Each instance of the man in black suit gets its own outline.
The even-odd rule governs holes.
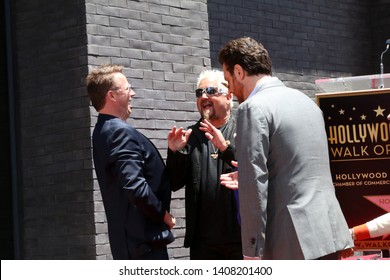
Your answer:
[[[131,113],[131,100],[135,93],[122,72],[124,67],[116,65],[102,65],[91,72],[86,79],[88,94],[93,105],[99,114],[93,134],[93,159],[107,217],[109,238],[113,259],[168,259],[167,245],[174,240],[171,230],[175,223],[175,219],[169,213],[171,197],[171,190],[164,162],[157,149],[150,140],[126,122]]]
[[[235,159],[234,135],[235,131],[235,120],[231,112],[233,100],[233,94],[228,92],[222,71],[208,69],[201,72],[199,76],[195,93],[197,107],[201,118],[187,129],[173,127],[168,136],[168,148],[167,166],[172,182],[172,190],[177,191],[185,186],[186,228],[184,246],[190,248],[190,260],[227,260],[242,259],[242,250],[237,200],[236,193],[220,185],[219,179],[220,175],[232,171],[231,161]]]

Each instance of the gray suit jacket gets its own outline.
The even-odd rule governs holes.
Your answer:
[[[257,94],[249,98],[239,106],[237,113],[237,129],[236,146],[239,165],[239,186],[243,252],[244,256],[260,256],[264,259],[313,259],[354,246],[348,227],[336,197],[330,171],[326,133],[322,113],[317,105],[305,94],[287,87],[278,78],[273,78],[257,88]]]

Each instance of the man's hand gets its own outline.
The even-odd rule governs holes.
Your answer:
[[[171,151],[175,152],[184,148],[186,145],[188,141],[190,135],[192,131],[190,128],[186,132],[181,126],[178,130],[175,125],[168,134],[168,146]]]
[[[345,249],[338,252],[338,259],[341,259],[350,257],[354,255],[354,249],[352,248],[347,248],[349,249]]]
[[[164,223],[170,228],[168,229],[172,229],[175,226],[176,220],[172,215],[167,212],[169,211],[166,211],[164,217]]]
[[[205,132],[205,135],[219,151],[223,152],[226,150],[230,143],[229,141],[226,141],[220,130],[211,124],[208,120],[204,119],[200,124],[201,125],[199,129]]]
[[[222,174],[220,177],[220,184],[223,185],[228,188],[233,190],[237,190],[238,188],[238,171],[234,171],[236,172],[226,173],[228,174]],[[231,162],[234,167],[238,167],[238,165],[237,161],[231,161]]]

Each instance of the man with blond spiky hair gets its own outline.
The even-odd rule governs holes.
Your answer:
[[[185,196],[186,230],[184,246],[190,248],[190,259],[242,259],[241,240],[235,192],[221,186],[219,179],[220,175],[234,170],[230,161],[235,159],[234,137],[235,131],[235,120],[232,115],[231,110],[233,98],[233,94],[228,92],[222,71],[216,70],[205,70],[199,76],[195,92],[197,107],[200,114],[200,120],[187,129],[173,127],[168,136],[168,151],[167,166],[173,184],[172,188],[174,192],[185,186]]]

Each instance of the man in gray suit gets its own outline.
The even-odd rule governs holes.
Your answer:
[[[354,246],[346,222],[335,194],[330,171],[326,133],[322,113],[319,108],[311,99],[301,92],[287,87],[278,79],[271,76],[272,63],[267,51],[261,44],[250,38],[240,38],[231,41],[220,51],[219,57],[229,89],[237,98],[240,104],[237,111],[237,128],[236,145],[239,168],[238,174],[243,253],[244,258],[277,259],[338,259],[341,253]],[[226,177],[235,178],[233,173]],[[222,180],[225,185],[232,184]]]

